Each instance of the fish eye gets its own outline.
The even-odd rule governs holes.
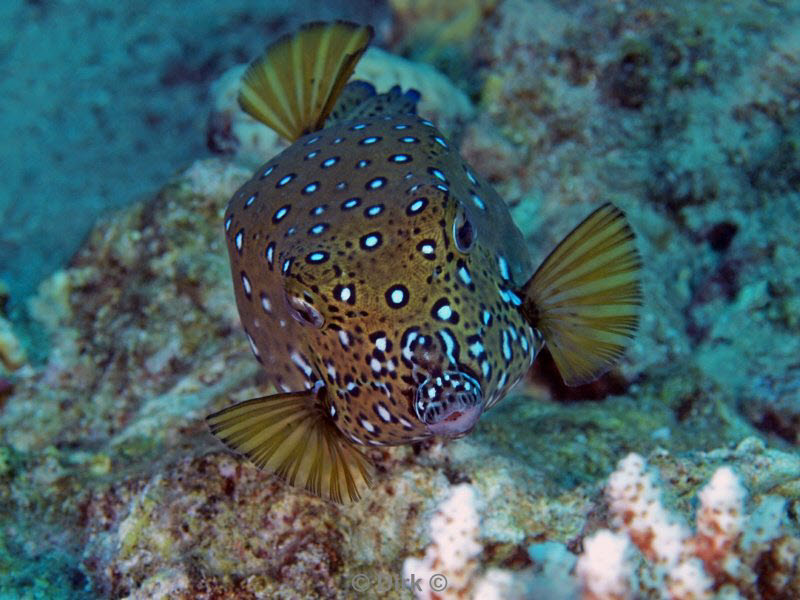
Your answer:
[[[286,298],[290,315],[302,325],[320,328],[324,325],[325,319],[321,312],[313,306],[310,299],[298,297],[287,292]]]
[[[477,238],[476,231],[470,220],[464,208],[460,207],[453,225],[453,238],[457,248],[460,252],[465,253],[469,252],[473,246]]]

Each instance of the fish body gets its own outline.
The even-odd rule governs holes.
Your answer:
[[[592,379],[614,364],[636,327],[639,298],[638,261],[630,231],[620,212],[609,204],[598,209],[564,241],[534,274],[526,245],[501,198],[481,175],[466,163],[433,123],[416,115],[416,91],[377,93],[361,81],[343,85],[372,34],[368,29],[345,23],[314,24],[275,44],[246,74],[239,102],[249,112],[293,141],[292,145],[261,167],[230,200],[224,222],[237,305],[251,350],[281,393],[234,406],[208,417],[213,432],[228,445],[288,480],[336,501],[356,500],[371,480],[370,466],[357,446],[410,443],[437,435],[459,437],[472,429],[482,413],[503,398],[528,369],[546,341],[567,381],[573,384]],[[308,77],[324,63],[332,81]],[[275,96],[275,80],[288,79],[284,94]],[[296,58],[293,72],[281,74],[291,56]],[[295,93],[305,81],[309,88],[302,97]],[[338,62],[329,57],[338,43]]]
[[[344,434],[356,442],[376,445],[406,443],[438,433],[426,418],[437,406],[427,394],[450,378],[468,383],[488,407],[505,394],[527,370],[541,345],[541,337],[520,313],[517,291],[531,269],[523,238],[496,192],[462,160],[431,122],[410,114],[391,114],[341,123],[302,137],[260,169],[229,203],[225,224],[238,307],[254,353],[275,383],[285,391],[310,389],[321,380],[329,391],[327,411]],[[460,233],[473,238],[467,251],[457,242],[459,219],[474,231]],[[430,381],[425,394],[417,389]]]

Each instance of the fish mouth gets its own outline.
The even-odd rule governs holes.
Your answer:
[[[479,383],[468,374],[458,371],[448,371],[441,374],[428,377],[417,389],[415,405],[415,412],[420,421],[426,424],[431,434],[455,437],[468,433],[476,424],[483,411],[484,403],[482,391]]]

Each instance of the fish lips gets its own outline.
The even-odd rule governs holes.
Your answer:
[[[427,425],[431,434],[451,437],[459,437],[469,432],[476,424],[483,411],[485,403],[480,384],[471,376],[459,371],[447,371],[437,375],[431,375],[419,386],[416,393],[415,410],[417,418]]]

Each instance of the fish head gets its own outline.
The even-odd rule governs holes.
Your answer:
[[[500,324],[531,337],[514,304],[498,295],[498,282],[503,283],[493,251],[481,243],[474,219],[449,189],[431,182],[408,183],[385,191],[396,196],[387,202],[358,202],[358,210],[347,224],[338,223],[336,235],[316,238],[312,246],[301,235],[284,247],[279,260],[287,311],[298,325],[296,343],[307,350],[330,391],[330,413],[342,430],[356,441],[378,444],[402,443],[434,436],[458,437],[470,431],[507,379],[501,375],[504,337],[492,328]],[[526,370],[533,356],[532,352],[520,357]]]
[[[526,268],[527,249],[497,193],[462,161],[430,122],[407,116],[342,124],[304,137],[262,168],[256,178],[235,197],[226,219],[233,270],[243,277],[237,300],[262,362],[278,383],[297,390],[297,381],[308,389],[320,380],[328,389],[326,409],[342,432],[358,443],[399,444],[439,435],[458,436],[471,430],[484,410],[499,398],[528,368],[536,351],[533,332],[520,313],[513,280],[517,270]],[[251,306],[250,286],[254,294],[267,296],[270,315]],[[253,211],[253,222],[266,224],[260,229],[242,220],[247,211]],[[256,189],[262,194],[248,207]]]

